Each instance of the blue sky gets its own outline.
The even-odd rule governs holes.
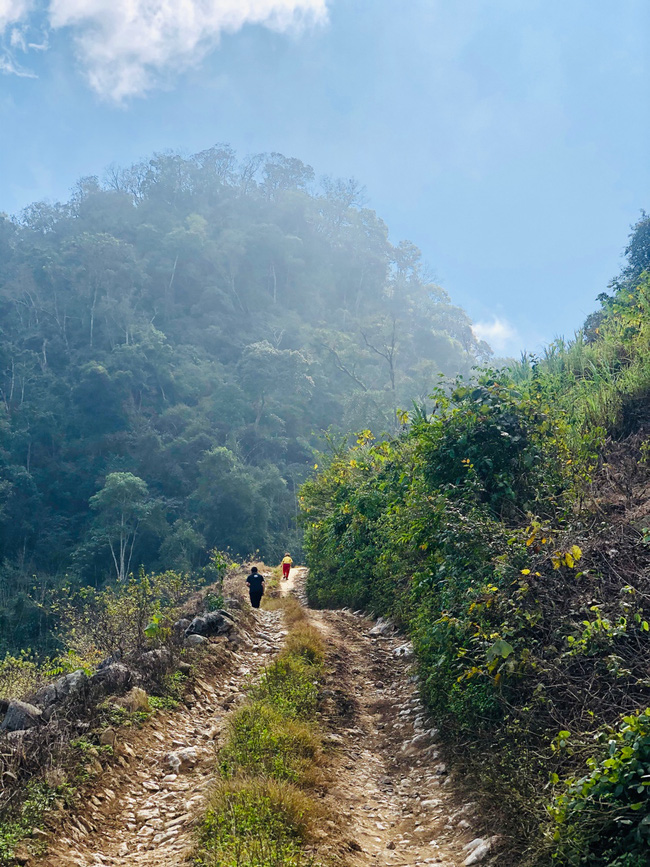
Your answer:
[[[228,141],[241,154],[278,151],[312,164],[319,175],[355,177],[367,187],[368,203],[387,221],[394,241],[407,237],[421,248],[431,275],[465,308],[500,353],[536,349],[559,334],[571,335],[596,305],[595,298],[618,271],[629,228],[644,207],[650,209],[650,4],[645,0],[367,0],[99,0],[0,0],[0,71],[0,209],[13,214],[32,201],[64,199],[76,179],[171,148],[191,153]]]

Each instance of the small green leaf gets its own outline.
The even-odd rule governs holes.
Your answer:
[[[498,638],[494,643],[487,651],[487,658],[488,662],[491,662],[498,657],[506,659],[514,652],[514,648],[507,642],[503,639]]]

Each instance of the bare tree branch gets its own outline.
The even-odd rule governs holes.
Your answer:
[[[338,369],[345,374],[361,387],[364,392],[368,392],[368,388],[357,376],[354,371],[349,369],[342,361],[334,348],[323,342],[319,344],[330,352],[333,358],[335,364]]]

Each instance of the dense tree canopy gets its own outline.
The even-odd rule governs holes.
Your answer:
[[[0,218],[0,499],[1,587],[6,644],[21,644],[33,635],[40,614],[29,598],[65,574],[84,582],[98,582],[140,564],[163,567],[196,565],[211,546],[226,547],[243,556],[257,549],[270,559],[297,543],[295,492],[313,464],[313,448],[322,429],[372,428],[377,433],[395,428],[395,409],[427,395],[437,374],[465,373],[490,350],[475,340],[467,315],[423,275],[419,251],[408,242],[392,246],[385,223],[363,204],[363,192],[355,182],[326,179],[316,188],[312,167],[278,154],[259,155],[240,163],[230,147],[219,145],[189,158],[163,153],[127,169],[111,168],[104,180],[82,178],[65,204],[34,203],[18,219]],[[121,527],[113,503],[119,484],[138,493],[126,525]]]

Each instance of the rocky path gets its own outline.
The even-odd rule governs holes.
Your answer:
[[[245,685],[280,647],[284,634],[280,612],[254,611],[256,627],[248,637],[244,632],[241,649],[234,652],[226,648],[225,643],[211,644],[199,666],[201,674],[194,682],[194,691],[182,709],[158,713],[130,736],[120,729],[115,747],[119,764],[104,770],[89,795],[84,808],[65,820],[46,856],[34,863],[41,867],[87,867],[94,865],[121,867],[180,867],[192,847],[194,826],[214,777],[216,750],[221,740],[220,734],[230,710],[243,695]]]
[[[387,624],[345,611],[310,611],[311,622],[323,632],[329,650],[322,708],[329,787],[325,800],[329,819],[320,827],[320,849],[345,867],[438,865],[442,867],[493,863],[492,839],[478,836],[474,806],[460,798],[441,758],[437,737],[420,703],[415,682],[412,649]],[[281,646],[285,634],[279,611],[254,611],[254,627],[240,635],[240,647],[234,652],[225,641],[210,644],[199,664],[200,676],[194,680],[194,692],[179,710],[159,713],[129,736],[120,730],[115,747],[119,763],[103,770],[89,794],[83,809],[67,817],[45,856],[29,863],[37,867],[109,867],[183,867],[193,846],[196,821],[202,811],[214,775],[215,757],[230,710],[242,699],[246,685]],[[289,581],[280,583],[282,592],[302,596],[306,569],[293,569]]]
[[[475,806],[460,799],[442,761],[436,731],[428,722],[411,675],[411,647],[401,639],[375,632],[371,621],[349,612],[323,612],[316,620],[335,647],[333,658],[335,669],[326,710],[331,730],[329,741],[338,748],[341,767],[329,796],[333,810],[343,817],[351,849],[349,865],[439,865],[443,867],[480,863],[491,845],[477,836],[474,819]]]
[[[432,864],[444,867],[490,863],[491,850],[497,839],[478,836],[474,805],[460,797],[441,758],[436,729],[431,726],[417,692],[412,646],[385,624],[345,610],[310,612],[311,621],[323,631],[329,647],[329,675],[323,707],[324,720],[330,732],[326,739],[332,749],[332,785],[326,800],[331,814],[338,819],[347,853],[346,865],[390,865],[400,867]],[[300,595],[306,570],[293,570],[288,589]]]

